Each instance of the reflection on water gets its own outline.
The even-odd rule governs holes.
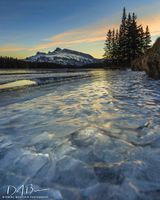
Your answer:
[[[66,83],[45,85],[13,91],[4,92],[0,94],[0,156],[0,178],[1,192],[3,194],[6,186],[12,183],[16,185],[30,183],[37,185],[42,188],[50,188],[47,194],[51,199],[80,200],[103,200],[118,199],[127,200],[131,199],[158,200],[160,194],[159,190],[160,186],[160,131],[160,93],[159,89],[160,85],[160,81],[154,81],[147,78],[144,73],[124,71],[101,71],[92,71],[92,76]]]

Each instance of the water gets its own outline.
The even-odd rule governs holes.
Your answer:
[[[160,89],[160,81],[155,81],[150,79],[143,73],[139,72],[123,71],[100,70],[87,72],[75,76],[71,75],[72,78],[46,84],[46,80],[35,86],[23,88],[16,90],[1,91],[0,96],[0,178],[1,194],[6,195],[6,188],[10,185],[17,187],[23,185],[32,184],[39,188],[48,190],[35,193],[31,195],[47,195],[48,199],[63,200],[155,200],[160,200]]]

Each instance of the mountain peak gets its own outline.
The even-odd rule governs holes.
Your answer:
[[[39,51],[35,54],[38,55],[46,55],[46,53],[44,52],[39,52]]]
[[[54,52],[60,52],[62,49],[58,47],[57,47]]]
[[[64,65],[77,66],[81,66],[89,64],[95,63],[99,60],[94,58],[91,55],[84,53],[73,50],[67,49],[62,49],[58,47],[53,51],[49,51],[48,53],[38,52],[37,53],[37,54],[28,58],[26,58],[26,61],[35,62],[49,62]]]

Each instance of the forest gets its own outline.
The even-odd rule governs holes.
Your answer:
[[[137,17],[135,13],[126,13],[126,9],[124,7],[123,12],[123,14],[121,23],[119,29],[115,29],[115,27],[113,30],[109,29],[107,33],[106,38],[104,50],[105,51],[104,55],[104,59],[105,59],[107,63],[109,59],[111,63],[115,65],[118,64],[116,65],[126,66],[124,65],[130,66],[132,61],[141,56],[144,55],[151,46],[151,37],[148,26],[146,26],[145,30],[143,26],[138,24]]]

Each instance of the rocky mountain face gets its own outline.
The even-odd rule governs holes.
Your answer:
[[[37,52],[37,54],[33,56],[26,58],[26,61],[33,62],[47,62],[59,64],[63,65],[80,66],[86,65],[99,62],[99,59],[95,59],[95,58],[88,54],[83,53],[67,49],[56,48],[55,51],[46,53],[42,52]]]
[[[159,37],[151,49],[149,49],[147,53],[143,56],[137,59],[132,62],[132,68],[133,70],[137,70],[146,71],[147,74],[151,77],[156,79],[160,79],[160,39]]]

